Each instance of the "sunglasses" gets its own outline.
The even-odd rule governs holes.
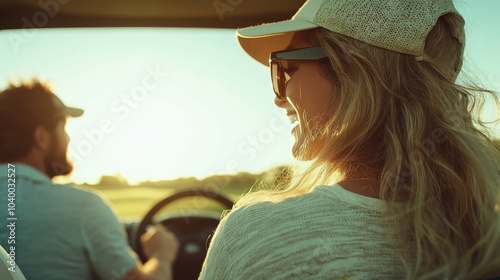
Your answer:
[[[298,49],[273,52],[270,55],[270,60],[271,78],[274,91],[278,99],[284,99],[286,96],[286,84],[291,78],[287,71],[289,70],[283,66],[283,61],[292,60],[317,60],[329,57],[321,47],[309,47]]]

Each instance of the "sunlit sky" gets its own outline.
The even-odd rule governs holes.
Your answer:
[[[289,120],[274,105],[268,70],[251,59],[240,49],[235,37],[235,30],[148,28],[132,28],[103,29],[55,29],[0,31],[0,87],[4,88],[10,80],[27,79],[34,76],[51,83],[54,91],[67,105],[83,108],[86,112],[81,118],[68,119],[67,130],[71,138],[69,154],[76,167],[69,180],[79,183],[85,182],[94,183],[104,174],[121,174],[132,183],[147,180],[157,180],[191,176],[204,177],[214,174],[229,174],[241,171],[260,172],[277,165],[289,163],[292,159],[290,151],[292,144]],[[500,9],[500,0],[458,0],[456,6],[466,20],[466,70],[477,76],[485,87],[500,91],[500,18],[497,13]]]

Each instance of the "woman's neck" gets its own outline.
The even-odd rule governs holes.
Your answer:
[[[378,184],[374,182],[376,180],[370,179],[360,179],[352,178],[350,179],[346,179],[339,182],[337,183],[341,186],[346,190],[365,196],[371,197],[379,199],[380,198],[379,193],[379,188]]]

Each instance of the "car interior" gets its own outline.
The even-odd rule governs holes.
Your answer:
[[[239,28],[255,25],[266,22],[275,22],[291,18],[306,0],[212,0],[208,1],[192,0],[147,0],[143,1],[125,0],[0,0],[0,32],[5,30],[10,31],[16,30],[20,32],[35,29],[85,29],[92,30],[102,28],[189,28],[227,30],[235,31]],[[174,279],[197,279],[207,252],[211,236],[218,224],[223,211],[232,208],[235,197],[212,191],[195,184],[187,188],[183,188],[167,196],[156,199],[156,203],[140,218],[122,221],[130,245],[142,261],[146,260],[141,246],[140,237],[152,224],[160,223],[175,234],[180,243],[179,253],[173,268]],[[196,211],[180,211],[166,212],[162,210],[178,201],[187,198],[208,200],[219,207],[217,211],[197,207]],[[10,274],[5,266],[0,265],[0,279],[25,279],[21,272]],[[4,265],[8,260],[8,254],[2,249],[0,255]]]
[[[126,27],[155,28],[196,28],[236,30],[236,28],[283,20],[291,17],[305,0],[276,0],[272,1],[258,0],[217,0],[209,1],[187,0],[150,0],[146,1],[116,0],[90,0],[84,1],[60,0],[37,1],[33,0],[0,0],[0,30],[9,30],[28,31],[33,29],[104,28]],[[153,206],[142,219],[122,222],[131,246],[142,260],[145,260],[139,237],[153,223],[161,223],[176,235],[180,243],[179,253],[174,266],[174,279],[197,279],[206,254],[211,235],[218,224],[221,212],[232,207],[233,199],[222,194],[209,191],[194,185],[189,190],[185,189],[162,199]],[[188,197],[202,197],[220,204],[220,212],[198,210],[193,213],[186,211],[180,213],[163,215],[159,218],[153,218],[161,209],[174,201]],[[24,279],[21,272],[10,275],[4,266],[0,279]],[[2,254],[7,260],[9,255]]]

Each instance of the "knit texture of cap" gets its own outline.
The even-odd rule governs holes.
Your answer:
[[[426,37],[440,16],[449,13],[459,15],[450,0],[415,0],[411,1],[403,0],[390,0],[384,1],[374,0],[341,1],[335,0],[324,0],[313,20],[318,25],[330,30],[372,45],[397,52],[418,56],[423,55]],[[463,46],[464,41],[463,20],[460,15],[455,18],[459,21],[451,32],[453,37],[457,38]]]

